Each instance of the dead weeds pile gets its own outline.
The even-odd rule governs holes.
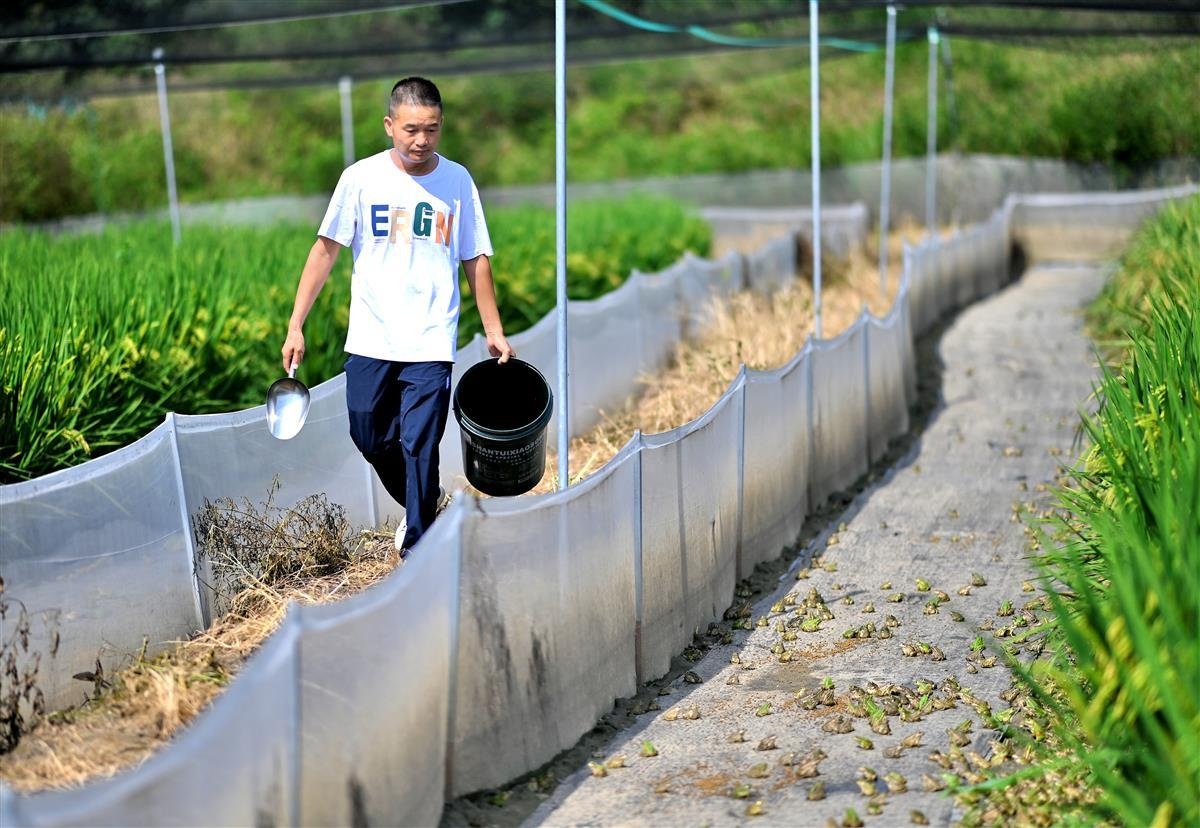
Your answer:
[[[106,674],[98,661],[95,671],[77,676],[92,686],[81,706],[45,717],[11,752],[0,755],[0,779],[18,791],[74,787],[92,779],[106,777],[142,762],[205,708],[234,677],[245,661],[282,622],[289,602],[323,603],[359,592],[384,578],[399,562],[390,536],[372,532],[352,534],[341,508],[322,495],[310,497],[288,510],[273,505],[276,483],[259,509],[247,501],[224,500],[205,506],[195,518],[202,558],[210,563],[223,613],[208,629],[154,658],[145,658],[146,644],[130,665]]]
[[[602,424],[571,441],[572,483],[584,479],[607,463],[638,429],[645,433],[658,433],[694,420],[712,406],[736,375],[741,363],[759,371],[779,367],[797,354],[812,331],[813,293],[810,274],[806,268],[795,282],[770,296],[743,290],[726,301],[714,301],[709,310],[710,324],[695,338],[678,344],[669,367],[654,377],[639,377],[642,393],[617,412],[601,412]],[[925,231],[909,224],[890,236],[887,289],[880,288],[876,258],[862,249],[854,249],[845,260],[822,259],[822,334],[827,339],[849,328],[865,306],[877,317],[887,315],[899,287],[903,241],[915,242]],[[546,472],[532,494],[557,490],[556,451],[549,449]],[[798,262],[809,262],[812,254],[801,247]]]
[[[199,560],[208,564],[211,574],[210,588],[219,606],[213,614],[224,614],[226,602],[245,590],[264,588],[281,590],[343,570],[352,560],[351,539],[352,531],[341,505],[330,503],[325,495],[313,495],[305,498],[289,509],[281,509],[273,502],[281,484],[276,477],[260,510],[246,499],[239,502],[225,497],[214,503],[206,502],[193,519]]]

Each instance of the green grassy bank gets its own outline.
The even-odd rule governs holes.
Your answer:
[[[1022,673],[1027,697],[1014,721],[1037,747],[1037,763],[1018,781],[991,795],[992,816],[1025,824],[1116,824],[1134,827],[1200,824],[1200,419],[1200,196],[1165,210],[1137,236],[1116,276],[1089,311],[1093,335],[1117,355],[1115,367],[1106,369],[1097,387],[1098,411],[1082,421],[1090,447],[1057,496],[1062,511],[1050,524],[1038,562],[1054,609],[1051,655]]]
[[[1062,53],[964,40],[953,44],[954,122],[946,87],[942,84],[939,146],[964,151],[1061,158],[1131,169],[1163,158],[1200,155],[1200,49],[1172,46],[1130,54],[1103,53],[1085,43]],[[569,175],[576,181],[808,166],[810,157],[807,51],[785,48],[572,68],[569,75]],[[156,207],[166,202],[156,99],[143,97],[101,99],[71,110],[0,106],[0,221],[34,221],[67,215]],[[170,99],[180,197],[186,202],[270,194],[330,193],[343,164],[337,90],[327,88],[177,93]],[[548,72],[438,78],[447,108],[443,153],[468,165],[481,187],[553,181],[553,80]],[[877,159],[881,154],[883,56],[879,53],[828,60],[822,68],[822,160],[825,165]],[[915,41],[898,47],[894,152],[899,157],[925,153],[926,45]],[[356,153],[362,157],[384,148],[383,107],[391,81],[357,83],[354,93]]]

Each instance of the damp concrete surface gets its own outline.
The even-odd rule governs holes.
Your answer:
[[[624,755],[625,764],[600,777],[582,760],[523,823],[530,826],[811,825],[841,824],[850,808],[868,825],[909,825],[915,809],[934,825],[947,825],[961,815],[950,796],[922,790],[922,775],[942,772],[927,756],[933,749],[949,750],[948,730],[972,718],[971,744],[962,748],[987,756],[996,734],[981,726],[976,711],[963,703],[907,723],[890,716],[891,735],[873,733],[866,719],[849,717],[852,732],[827,733],[831,718],[844,714],[844,705],[805,710],[795,695],[830,680],[840,698],[852,685],[940,683],[951,676],[998,711],[1013,677],[1001,662],[986,669],[966,659],[979,629],[1012,620],[996,616],[1005,600],[1020,608],[1038,597],[1023,522],[1012,517],[1018,504],[1047,501],[1046,488],[1078,452],[1079,411],[1087,407],[1097,369],[1093,350],[1082,329],[1081,308],[1100,290],[1105,274],[1099,266],[1039,265],[1008,287],[960,312],[936,346],[943,365],[942,398],[925,429],[898,463],[868,487],[810,544],[820,563],[801,581],[792,570],[753,605],[752,620],[767,616],[769,625],[738,633],[730,644],[714,646],[692,666],[693,684],[680,674],[658,699],[660,709],[642,714],[592,754],[597,764]],[[789,664],[770,651],[780,638],[771,607],[793,591],[801,600],[814,587],[836,617],[785,646],[795,651]],[[900,621],[891,638],[845,639],[844,630],[890,616]],[[825,754],[815,777],[799,778],[795,766],[780,763],[789,752],[810,758],[817,748]],[[872,815],[858,782],[863,765],[878,773],[878,814]],[[920,641],[939,647],[946,660],[904,656],[903,645]],[[907,793],[890,793],[883,777],[894,771],[907,779]],[[935,589],[951,596],[934,615],[924,610]],[[919,731],[921,746],[890,754]],[[810,802],[809,791],[819,780],[825,798]],[[958,594],[978,574],[987,584]],[[640,756],[645,742],[652,744],[658,756]],[[931,592],[917,591],[917,579],[928,582]],[[871,739],[871,749],[861,748],[856,736]],[[680,716],[693,707],[700,718]]]

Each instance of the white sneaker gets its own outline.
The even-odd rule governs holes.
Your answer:
[[[407,530],[407,522],[405,518],[401,518],[395,533],[394,544],[395,550],[401,553],[401,559],[407,555],[408,550],[402,546]]]
[[[410,550],[402,546],[407,530],[407,519],[402,517],[396,531],[394,541],[394,546],[397,551],[401,553],[401,558],[405,558]],[[439,493],[437,503],[435,509],[435,519],[447,508],[452,499],[452,494],[447,492],[443,487],[439,486]]]

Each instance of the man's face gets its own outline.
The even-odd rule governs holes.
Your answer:
[[[393,145],[405,165],[419,167],[424,165],[432,159],[440,139],[442,122],[442,113],[438,107],[407,105],[395,107],[390,116],[385,116],[384,123],[387,135],[392,139]]]

